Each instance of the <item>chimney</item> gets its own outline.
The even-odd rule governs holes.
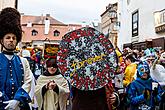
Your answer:
[[[32,27],[32,23],[30,21],[27,23],[27,27]]]
[[[20,13],[22,17],[24,14],[24,13]]]
[[[46,14],[46,17],[50,17],[50,14]]]
[[[47,17],[45,20],[45,30],[44,34],[47,35],[48,35],[50,26],[50,21]]]

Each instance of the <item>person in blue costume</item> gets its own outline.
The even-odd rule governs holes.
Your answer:
[[[31,98],[29,94],[31,90],[31,86],[33,78],[33,75],[30,69],[28,61],[24,58],[17,56],[19,55],[14,54],[17,44],[21,41],[22,35],[22,31],[21,27],[20,22],[21,15],[20,14],[17,10],[13,8],[8,7],[3,9],[0,13],[0,42],[1,46],[0,61],[0,110],[30,110],[29,104],[27,103],[31,102]]]
[[[140,62],[137,67],[137,76],[136,80],[135,80],[131,83],[130,84],[127,88],[127,96],[130,103],[130,110],[155,110],[155,106],[161,101],[161,96],[163,93],[163,91],[160,86],[158,82],[154,81],[150,76],[150,69],[148,64],[144,61],[142,62]],[[155,85],[157,86],[154,86]]]

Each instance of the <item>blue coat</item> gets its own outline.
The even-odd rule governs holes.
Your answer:
[[[138,110],[138,107],[142,104],[144,104],[152,108],[149,110],[153,110],[155,107],[155,103],[160,102],[161,98],[161,95],[163,91],[158,83],[158,95],[155,97],[153,96],[152,91],[152,82],[157,82],[155,81],[154,80],[150,78],[147,80],[142,80],[142,79],[138,77],[138,78],[131,83],[127,88],[127,95],[130,102],[130,109],[133,110]],[[149,99],[145,99],[144,96],[143,92],[144,92],[145,89],[148,89],[150,92]]]
[[[0,110],[3,110],[6,105],[7,104],[3,104],[3,101],[6,101],[14,99],[20,101],[20,105],[23,107],[27,106],[31,99],[27,92],[22,88],[20,87],[23,85],[24,81],[24,71],[22,63],[20,57],[16,55],[15,54],[11,60],[10,60],[2,53],[0,53],[0,95]]]

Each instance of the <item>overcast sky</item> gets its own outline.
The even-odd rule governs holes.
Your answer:
[[[18,10],[26,15],[34,15],[38,16],[42,15],[49,14],[56,19],[64,23],[81,23],[85,21],[85,22],[89,23],[93,21],[101,21],[101,19],[100,15],[106,10],[106,6],[110,3],[114,3],[116,1],[114,0],[18,0]]]

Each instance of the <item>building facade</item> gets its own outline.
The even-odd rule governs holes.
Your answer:
[[[165,6],[164,8],[165,1],[163,0],[156,0],[158,1],[150,0],[151,1],[145,0],[119,0],[118,3],[118,12],[119,16],[118,18],[121,23],[121,24],[118,35],[118,45],[121,49],[125,44],[125,46],[131,43],[133,49],[140,49],[140,50],[144,49],[148,47],[159,47],[164,49],[164,45],[165,27]],[[139,47],[142,46],[143,48]],[[156,43],[155,41],[156,39]]]
[[[50,14],[46,14],[46,16],[40,15],[42,16],[40,16],[22,15],[21,22],[23,33],[23,37],[19,47],[22,47],[24,45],[33,47],[35,46],[39,47],[43,47],[45,43],[54,44],[59,44],[60,41],[65,34],[70,31],[81,28],[82,26],[78,24],[65,24],[57,20],[50,16]]]
[[[1,10],[6,7],[10,7],[17,8],[17,0],[0,0],[0,10]]]
[[[107,36],[114,46],[115,47],[117,46],[117,42],[118,38],[117,29],[116,27],[118,22],[116,21],[118,21],[117,18],[118,20],[117,16],[118,4],[116,3],[112,4],[109,4],[106,8],[106,9],[101,15],[101,24],[102,32]]]

